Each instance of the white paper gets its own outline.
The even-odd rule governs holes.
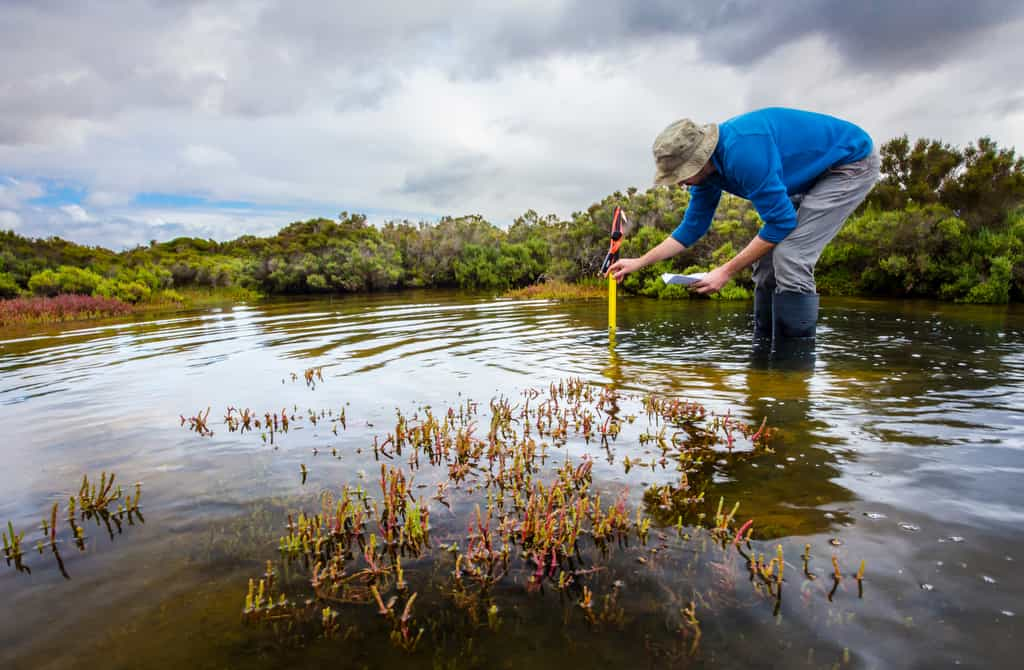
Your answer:
[[[661,277],[665,284],[690,285],[704,278],[707,273],[681,274],[664,273]]]

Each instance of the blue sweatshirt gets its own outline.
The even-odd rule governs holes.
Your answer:
[[[757,234],[767,242],[779,243],[797,226],[796,212],[788,196],[807,192],[827,169],[862,159],[871,153],[874,145],[867,133],[854,124],[826,115],[785,108],[766,108],[732,118],[719,125],[719,141],[711,158],[717,171],[706,178],[701,184],[690,187],[690,201],[682,221],[671,236],[685,246],[690,247],[707,231],[723,190],[751,201],[765,224]]]

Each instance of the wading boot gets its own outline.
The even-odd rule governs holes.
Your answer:
[[[773,329],[772,304],[774,291],[773,287],[759,286],[754,289],[754,325],[752,353],[755,357],[760,356],[768,357],[771,353]]]
[[[818,294],[787,292],[774,293],[772,306],[773,328],[773,343],[774,355],[777,360],[789,359],[795,361],[806,359],[813,364],[815,335],[819,304]]]
[[[773,299],[774,289],[767,287],[756,287],[754,293],[754,340],[771,340],[773,333]]]

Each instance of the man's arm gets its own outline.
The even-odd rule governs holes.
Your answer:
[[[708,228],[721,197],[721,188],[708,184],[700,184],[690,188],[690,199],[683,219],[670,236],[639,258],[620,259],[609,268],[609,272],[619,283],[627,275],[649,265],[675,256],[691,245],[705,233]]]
[[[776,245],[763,239],[759,236],[755,236],[751,242],[739,253],[723,265],[707,273],[705,277],[692,285],[691,288],[698,293],[705,294],[718,291],[738,272],[749,266],[766,254]]]
[[[672,237],[684,247],[690,247],[705,234],[711,223],[714,214],[720,201],[722,190],[717,186],[707,183],[703,183],[689,187],[689,201],[683,219],[673,232]]]
[[[617,282],[621,282],[625,276],[651,264],[673,257],[683,251],[686,247],[670,236],[638,258],[626,258],[618,260],[609,267],[609,274],[614,277]]]
[[[738,154],[734,165],[735,177],[744,188],[750,200],[765,224],[751,242],[737,255],[721,266],[712,270],[701,280],[692,285],[692,289],[701,294],[713,293],[719,290],[738,272],[749,266],[766,254],[795,228],[797,221],[795,209],[789,199],[782,177],[781,161],[774,143],[765,137],[756,136],[745,139],[742,145],[732,147]]]

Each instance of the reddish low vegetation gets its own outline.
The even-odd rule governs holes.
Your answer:
[[[595,282],[587,283],[573,283],[557,280],[549,280],[542,283],[536,283],[522,288],[510,290],[505,293],[505,297],[520,299],[540,299],[563,300],[586,299],[604,299],[608,296],[607,284]]]
[[[57,322],[125,314],[132,311],[132,306],[117,299],[91,296],[66,294],[53,297],[16,298],[7,300],[0,300],[0,327],[21,323],[34,323]]]

